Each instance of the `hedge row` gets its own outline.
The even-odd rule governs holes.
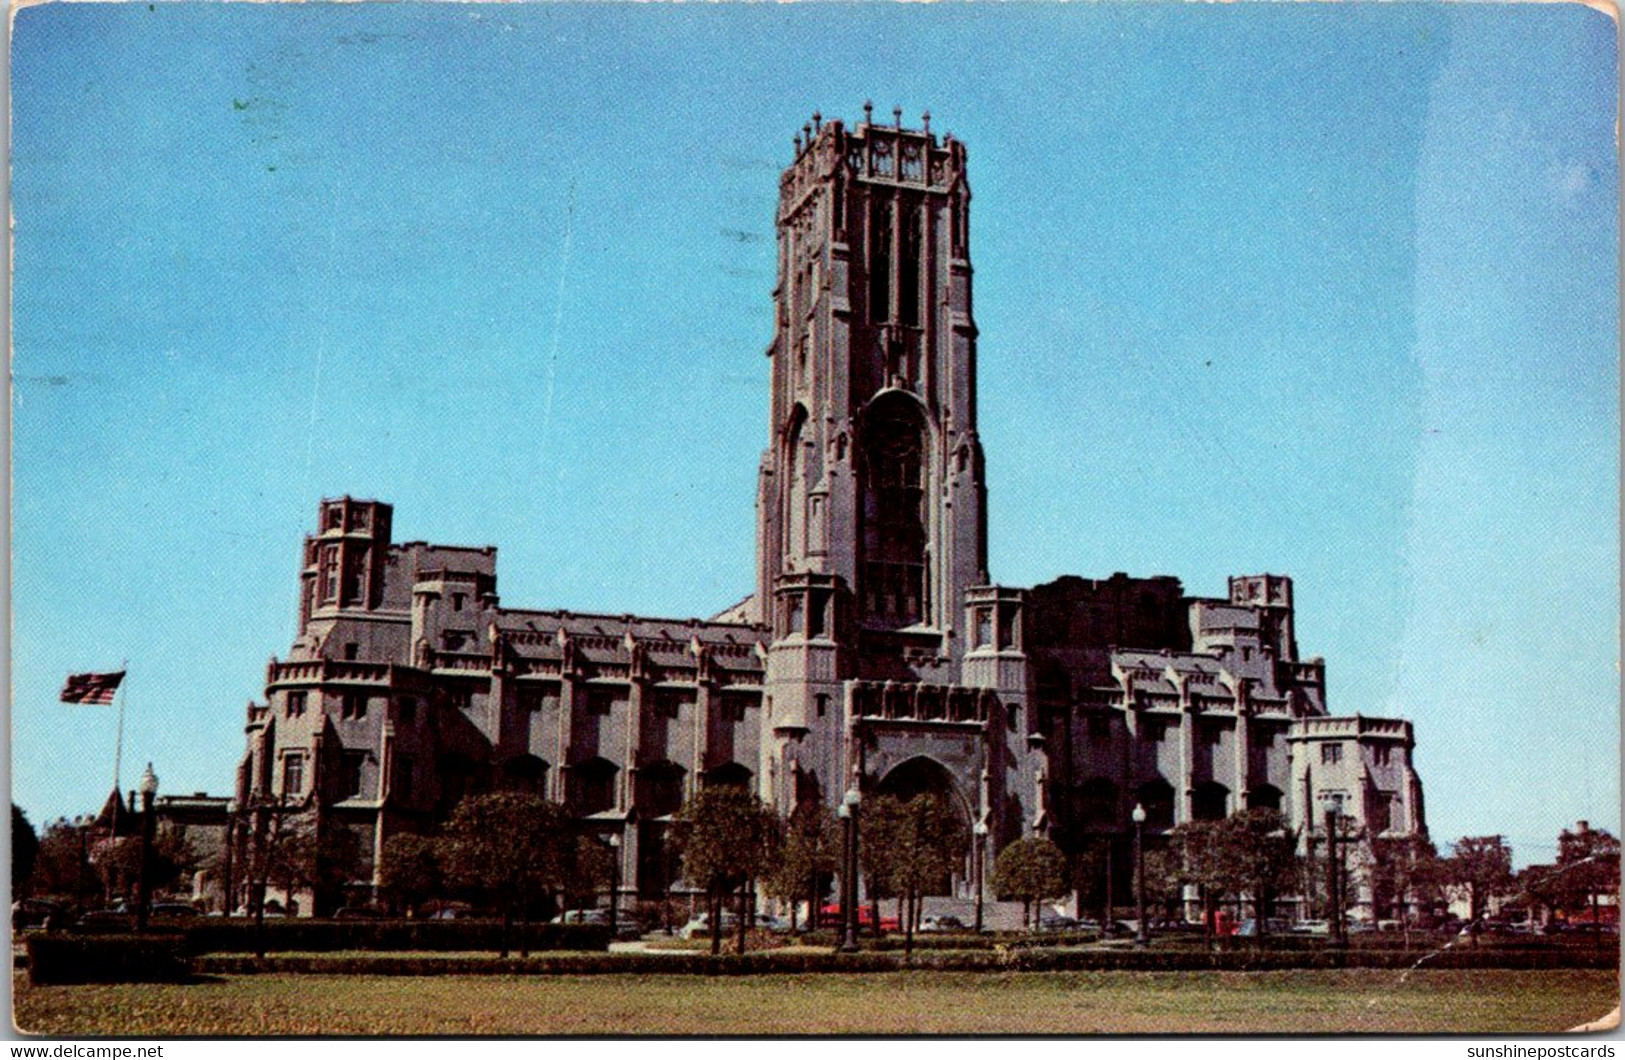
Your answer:
[[[218,974],[284,973],[289,974],[454,975],[503,974],[582,975],[613,974],[739,975],[886,972],[908,969],[938,971],[1260,971],[1356,968],[1517,969],[1614,968],[1615,954],[1580,955],[1533,951],[1445,951],[1423,959],[1419,955],[1395,952],[1324,951],[1319,953],[1253,951],[1199,952],[1140,950],[1051,950],[1030,948],[1004,951],[922,952],[907,960],[902,953],[871,951],[847,954],[769,951],[715,956],[699,953],[556,954],[527,958],[397,956],[293,957],[204,957],[196,962],[199,972]]]
[[[391,951],[409,950],[438,952],[482,950],[499,951],[502,947],[502,923],[494,920],[330,920],[279,918],[264,921],[264,945],[267,952],[301,951],[324,952],[343,950]],[[510,949],[606,951],[611,940],[608,925],[582,924],[559,925],[550,923],[522,925],[515,923],[508,932]],[[189,953],[256,953],[259,936],[251,919],[201,920],[182,929]]]
[[[133,982],[173,982],[186,980],[191,975],[191,965],[185,951],[185,940],[180,935],[73,935],[52,933],[29,936],[26,946],[30,979],[35,984],[67,984]]]

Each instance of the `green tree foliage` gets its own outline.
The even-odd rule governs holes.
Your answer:
[[[1178,920],[1185,884],[1192,882],[1186,870],[1180,850],[1172,844],[1152,846],[1148,843],[1144,854],[1147,919]]]
[[[1448,885],[1465,890],[1468,896],[1472,921],[1482,917],[1490,896],[1507,892],[1512,886],[1511,851],[1502,835],[1465,837],[1454,842],[1451,856],[1444,863],[1444,880]]]
[[[721,912],[724,896],[737,890],[739,897],[739,952],[745,952],[745,891],[749,880],[763,875],[773,866],[778,846],[778,819],[754,794],[733,785],[704,787],[683,806],[674,825],[684,874],[689,883],[706,891],[709,901],[712,954],[721,952]]]
[[[398,833],[385,840],[380,871],[380,885],[389,898],[414,913],[426,902],[442,896],[447,888],[442,863],[440,841],[435,838],[408,833]]]
[[[815,918],[822,894],[839,863],[841,832],[835,817],[823,803],[810,801],[799,804],[782,824],[782,841],[777,859],[763,880],[769,894],[790,904],[793,924],[798,901],[804,898],[808,901],[809,916]]]
[[[62,818],[48,826],[40,839],[29,887],[33,894],[66,900],[75,905],[87,905],[102,893],[99,879],[89,859],[91,839],[89,831],[81,825]]]
[[[1182,867],[1183,882],[1197,886],[1202,904],[1204,934],[1212,941],[1215,915],[1217,901],[1229,891],[1236,879],[1229,861],[1224,827],[1222,821],[1192,820],[1179,825],[1169,833],[1171,846],[1178,852]]]
[[[565,907],[572,909],[595,908],[600,897],[611,887],[612,879],[614,852],[603,838],[595,835],[579,835],[565,843],[562,888]]]
[[[469,797],[460,802],[447,822],[443,844],[444,868],[452,883],[501,908],[503,917],[501,955],[507,956],[514,909],[524,910],[537,897],[561,888],[566,868],[566,842],[570,834],[567,815],[560,806],[533,794],[502,792]]]
[[[1211,879],[1218,892],[1240,897],[1243,893],[1252,895],[1259,934],[1266,933],[1270,906],[1275,895],[1294,886],[1299,868],[1295,837],[1289,830],[1280,814],[1270,809],[1255,808],[1242,811],[1212,825],[1207,854],[1213,861]]]
[[[869,852],[870,875],[886,893],[901,900],[906,953],[912,953],[913,932],[922,895],[940,892],[956,868],[962,864],[970,845],[970,831],[960,814],[941,795],[926,793],[904,801],[892,796],[882,796],[862,805],[860,812],[860,846]]]
[[[106,893],[132,903],[136,902],[141,868],[142,844],[140,837],[121,837],[100,842],[93,846],[93,863]],[[188,840],[168,831],[160,831],[154,836],[149,854],[148,884],[153,894],[172,888],[181,877],[194,871],[200,863],[200,858]]]
[[[40,840],[25,811],[13,803],[12,810],[11,843],[11,881],[13,897],[19,897],[24,894],[39,852]]]
[[[1619,895],[1621,871],[1621,849],[1619,840],[1606,830],[1587,828],[1571,831],[1564,829],[1559,836],[1557,867],[1560,871],[1559,896],[1570,915],[1583,912],[1594,921],[1599,915],[1602,895]]]
[[[1431,904],[1437,898],[1441,874],[1441,864],[1434,845],[1426,839],[1418,836],[1376,838],[1372,843],[1372,882],[1377,904],[1386,905],[1394,911],[1401,923],[1407,947],[1415,910]]]
[[[1063,897],[1068,891],[1066,859],[1060,848],[1047,838],[1030,837],[1013,842],[1000,851],[995,861],[993,883],[995,895],[1002,900],[1020,900],[1023,905],[1023,924],[1037,926],[1036,918],[1032,916],[1033,907],[1043,901]]]

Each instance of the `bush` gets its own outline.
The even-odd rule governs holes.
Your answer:
[[[185,955],[184,938],[178,935],[99,935],[39,934],[27,939],[27,956],[30,981],[36,985],[129,982],[172,982],[186,980],[191,974],[191,964]]]
[[[1402,952],[1325,950],[1318,952],[1251,950],[1217,951],[1133,949],[1081,951],[1029,948],[989,951],[926,951],[907,959],[901,952],[865,950],[855,954],[767,951],[742,955],[697,953],[552,954],[529,958],[453,957],[374,955],[331,957],[210,957],[199,960],[199,971],[221,974],[267,972],[314,974],[432,975],[517,974],[566,975],[628,974],[731,975],[887,972],[904,970],[1009,972],[1014,971],[1275,971],[1305,969],[1376,968],[1506,969],[1611,968],[1607,954],[1573,954],[1533,951],[1471,952],[1453,949],[1424,958]]]
[[[298,951],[323,952],[342,950],[396,951],[404,950],[439,951],[500,950],[503,924],[494,920],[363,920],[269,919],[264,922],[264,944],[267,952]],[[509,935],[510,948],[541,951],[562,950],[607,950],[610,940],[607,924],[514,924]],[[211,919],[186,926],[184,933],[189,954],[256,952],[258,936],[251,918]]]

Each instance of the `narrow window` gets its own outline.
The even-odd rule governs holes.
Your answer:
[[[325,545],[321,551],[318,580],[320,599],[322,603],[332,603],[337,599],[338,589],[338,547],[334,545]]]
[[[283,792],[287,795],[299,794],[303,790],[304,778],[304,758],[302,753],[288,753],[283,760]]]
[[[410,800],[413,794],[415,763],[411,756],[403,755],[397,755],[395,759],[395,767],[392,779],[392,794],[402,800]]]
[[[362,781],[366,752],[362,751],[345,751],[342,760],[342,769],[340,778],[341,788],[339,795],[340,800],[358,797],[362,790]]]
[[[354,642],[349,642],[344,645],[343,652],[343,659],[353,661],[358,658],[358,644]]]
[[[829,698],[827,694],[815,694],[816,713],[817,717],[824,717],[827,711]]]
[[[892,220],[890,204],[883,201],[873,203],[870,214],[869,243],[870,319],[875,322],[883,322],[890,319],[890,291]]]
[[[291,717],[302,716],[305,712],[307,704],[307,693],[303,691],[291,691],[286,694],[285,704],[286,716]]]
[[[917,327],[920,323],[920,288],[922,239],[920,210],[916,207],[907,208],[904,218],[898,297],[899,303],[899,316],[904,326]]]
[[[461,593],[453,593],[453,610],[459,612],[463,610],[465,599],[465,594]]]
[[[1341,755],[1342,747],[1340,743],[1326,743],[1321,746],[1321,757],[1322,763],[1327,765],[1336,764],[1341,761]]]

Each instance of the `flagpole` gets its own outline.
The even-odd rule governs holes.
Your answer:
[[[115,750],[114,777],[113,792],[115,796],[120,796],[122,745],[124,722],[125,688],[128,677],[128,659],[121,664],[121,670],[124,676],[120,681],[116,695],[118,706],[117,731]]]

